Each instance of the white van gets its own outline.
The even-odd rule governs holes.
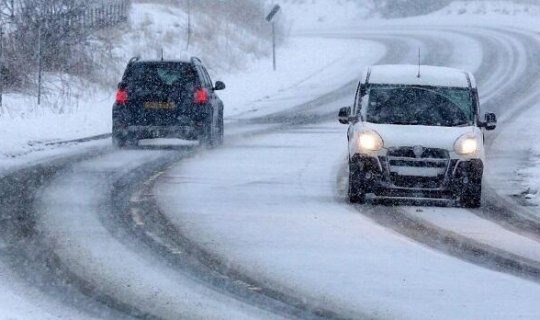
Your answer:
[[[371,67],[365,71],[359,83],[353,107],[340,108],[339,121],[344,124],[349,124],[348,134],[349,148],[349,200],[354,203],[361,203],[368,199],[390,199],[439,200],[456,201],[464,207],[475,208],[480,207],[484,158],[484,130],[494,130],[497,122],[495,114],[488,113],[481,117],[476,81],[471,73],[456,69],[430,66],[400,65],[382,65]]]

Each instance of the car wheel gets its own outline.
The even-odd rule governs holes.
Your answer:
[[[220,113],[218,121],[218,130],[217,143],[218,145],[222,145],[224,141],[224,124],[223,113]]]
[[[112,138],[112,143],[114,147],[119,148],[124,148],[126,144],[126,139],[118,136],[114,136],[114,134]]]
[[[363,178],[360,171],[356,165],[349,163],[349,173],[348,194],[349,202],[352,203],[361,203],[359,204],[365,203],[365,193],[362,187],[362,180]]]
[[[135,138],[128,138],[126,142],[126,145],[133,147],[137,147],[139,144],[139,139]]]
[[[199,141],[200,145],[205,147],[208,148],[213,148],[216,144],[214,131],[212,127],[212,122],[211,120],[206,123],[202,133],[200,137],[199,136]]]
[[[113,146],[119,148],[123,148],[125,147],[127,142],[127,138],[124,133],[123,135],[120,129],[113,125],[112,138],[112,142]]]

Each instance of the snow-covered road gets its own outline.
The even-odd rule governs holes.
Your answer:
[[[336,173],[344,162],[345,152],[343,130],[336,123],[294,129],[236,143],[208,157],[201,157],[183,162],[164,176],[155,189],[160,207],[172,223],[187,237],[193,239],[237,269],[272,284],[281,290],[342,312],[352,318],[359,318],[358,313],[367,313],[371,316],[392,319],[506,319],[518,316],[537,318],[539,313],[536,297],[540,296],[540,286],[458,260],[427,248],[377,224],[370,216],[399,214],[392,209],[366,206],[351,207],[336,190]],[[461,211],[461,221],[475,216],[457,209],[442,209]],[[377,211],[366,216],[362,215],[367,209]],[[496,234],[496,241],[505,241]]]
[[[540,242],[515,228],[507,228],[489,213],[489,208],[484,209],[485,213],[452,208],[393,208],[362,206],[352,207],[344,201],[338,172],[343,171],[346,148],[344,129],[337,125],[324,123],[296,128],[233,142],[223,149],[183,162],[165,174],[155,190],[158,203],[167,217],[181,232],[238,269],[273,284],[279,289],[336,309],[353,318],[359,317],[357,312],[383,318],[418,319],[479,319],[538,318],[540,313],[535,297],[540,296],[540,287],[536,284],[489,269],[502,270],[506,267],[488,255],[480,255],[480,249],[512,259],[529,261],[534,270],[532,274],[538,274]],[[433,63],[460,67],[475,71],[480,83],[480,91],[486,107],[502,116],[501,128],[512,120],[512,115],[527,109],[530,99],[539,95],[533,89],[538,70],[532,65],[537,40],[529,34],[492,29],[425,31],[407,29],[393,34],[406,34],[410,40],[436,34],[445,41],[443,45],[423,42],[425,49],[449,46],[454,50],[442,50],[443,53],[456,52],[449,57],[429,56]],[[478,251],[477,261],[457,248],[431,250],[408,239],[420,240],[403,226],[381,227],[380,215],[403,215],[424,227],[431,225],[448,236],[464,241]],[[488,268],[484,268],[444,255],[440,251],[471,261]],[[331,103],[319,109],[336,110],[339,105]],[[388,30],[377,30],[382,34],[389,35]],[[463,46],[470,51],[458,50]]]
[[[226,144],[217,150],[201,150],[185,146],[168,147],[152,146],[122,152],[104,148],[97,154],[43,165],[13,174],[24,181],[22,190],[2,186],[4,195],[23,194],[29,201],[21,206],[6,200],[1,219],[21,219],[27,223],[3,229],[2,243],[8,247],[1,261],[17,261],[26,266],[18,271],[14,262],[0,266],[15,278],[34,273],[43,275],[34,298],[19,298],[11,292],[29,292],[35,285],[18,280],[0,284],[0,309],[17,302],[29,316],[46,308],[53,318],[94,318],[117,319],[119,314],[126,317],[156,319],[201,318],[208,319],[323,318],[478,319],[539,318],[540,277],[533,270],[540,270],[540,234],[533,228],[523,228],[520,208],[495,193],[505,183],[494,178],[508,166],[520,160],[520,154],[509,154],[496,142],[505,136],[490,135],[490,164],[496,169],[488,171],[488,201],[482,210],[465,210],[456,208],[352,206],[345,201],[343,191],[346,144],[345,128],[336,123],[337,108],[352,103],[355,83],[349,71],[348,77],[326,79],[328,86],[318,86],[319,93],[294,89],[296,106],[229,119]],[[358,64],[414,62],[420,46],[425,64],[441,64],[475,71],[486,111],[496,111],[501,117],[500,133],[512,125],[515,118],[538,101],[538,38],[534,33],[493,27],[419,26],[384,25],[371,29],[338,29],[322,33],[304,33],[301,37],[366,42],[358,56]],[[414,235],[412,229],[398,223],[404,219],[426,228],[428,235]],[[38,305],[31,301],[53,289],[56,295]],[[50,257],[43,260],[28,258],[40,249]],[[350,59],[331,66],[348,70]],[[500,214],[502,206],[512,213],[513,220]],[[476,249],[486,250],[488,256],[474,256]],[[453,241],[437,243],[441,234]],[[501,258],[517,265],[500,265]],[[527,215],[529,226],[539,222]],[[522,275],[518,266],[529,268]],[[456,247],[456,241],[469,247]]]

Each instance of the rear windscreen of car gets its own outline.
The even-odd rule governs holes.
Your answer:
[[[196,85],[196,78],[195,73],[191,65],[187,63],[169,62],[162,62],[158,63],[138,63],[131,66],[127,71],[124,80],[131,89],[131,93],[139,94],[151,92],[156,93],[168,93],[172,91],[185,91],[193,92]]]

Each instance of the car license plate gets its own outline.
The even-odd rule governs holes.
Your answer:
[[[146,101],[148,102],[144,102],[144,108],[147,109],[174,109],[177,107],[176,106],[174,102],[164,102]]]

